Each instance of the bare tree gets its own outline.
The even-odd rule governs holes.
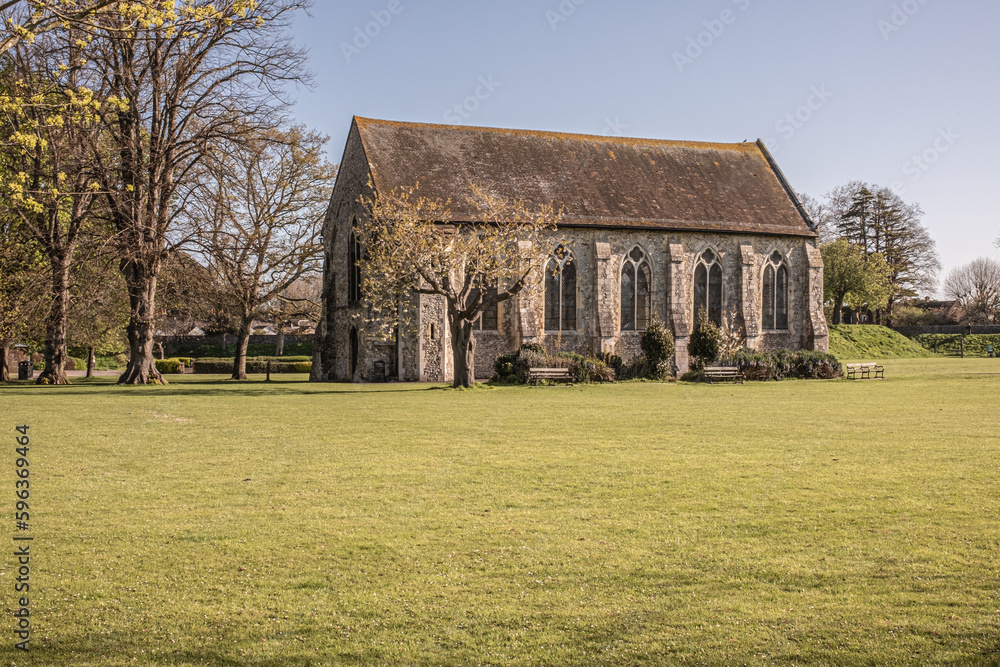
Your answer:
[[[550,206],[532,212],[521,202],[507,201],[474,186],[469,201],[471,223],[441,223],[453,219],[447,203],[419,198],[415,188],[361,197],[368,214],[356,230],[364,252],[361,266],[364,298],[373,313],[372,324],[377,323],[388,335],[395,327],[409,325],[413,318],[414,294],[441,297],[445,301],[451,337],[455,387],[472,387],[475,382],[473,325],[485,310],[510,299],[539,280],[538,255],[548,251],[550,238],[561,215]]]
[[[945,280],[944,287],[945,294],[959,302],[963,311],[963,322],[970,324],[990,324],[1000,322],[1000,262],[989,258],[979,258],[966,265],[954,269]]]
[[[276,125],[285,83],[304,80],[305,53],[292,47],[287,29],[296,11],[307,8],[311,0],[179,0],[169,3],[135,3],[155,14],[138,21],[128,14],[110,12],[97,15],[89,35],[95,65],[91,70],[91,87],[116,105],[100,114],[106,133],[94,147],[107,209],[117,232],[120,267],[128,290],[131,314],[127,329],[130,351],[129,364],[118,383],[141,384],[164,381],[154,364],[155,304],[158,277],[167,249],[167,238],[183,205],[195,169],[211,143]]]
[[[267,308],[267,315],[275,322],[277,329],[277,334],[275,355],[281,357],[284,353],[284,347],[287,324],[295,318],[316,321],[320,318],[322,310],[322,275],[305,275],[295,281],[280,293],[276,297]]]
[[[237,307],[236,315],[240,324],[232,380],[246,380],[246,354],[254,321],[263,315],[267,305],[303,276],[320,270],[322,251],[321,230],[322,218],[328,204],[336,171],[325,159],[323,149],[327,138],[296,126],[288,130],[271,130],[233,142],[216,145],[205,157],[199,171],[199,186],[191,196],[186,213],[194,243],[206,259],[210,270],[225,287]]]
[[[829,206],[808,194],[799,194],[798,197],[815,224],[819,235],[818,242],[825,243],[834,240],[837,236],[837,227],[833,212]]]

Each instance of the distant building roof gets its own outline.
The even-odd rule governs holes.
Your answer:
[[[636,139],[530,131],[407,123],[354,118],[377,191],[387,191],[419,184],[419,196],[453,202],[451,221],[471,221],[475,214],[462,210],[473,183],[508,199],[522,199],[531,209],[549,203],[563,207],[563,226],[756,233],[810,237],[817,236],[810,219],[762,142],[726,144]]]

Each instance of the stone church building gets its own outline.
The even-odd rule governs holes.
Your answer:
[[[442,382],[452,380],[446,311],[438,297],[420,296],[418,323],[388,339],[367,331],[357,261],[362,251],[351,230],[365,212],[358,199],[372,182],[377,192],[418,185],[421,197],[464,202],[472,182],[497,195],[524,201],[531,208],[550,203],[564,210],[550,247],[538,248],[538,268],[545,271],[544,281],[482,316],[476,327],[476,371],[479,378],[489,378],[496,355],[513,351],[526,341],[538,341],[551,351],[612,352],[626,360],[640,353],[640,336],[654,315],[659,316],[675,336],[678,367],[688,368],[687,347],[697,309],[704,308],[714,322],[744,334],[748,348],[828,350],[828,333],[823,310],[823,267],[814,224],[762,142],[728,144],[617,138],[544,132],[392,122],[354,118],[325,223],[325,277],[322,321],[318,327],[313,379],[335,381],[401,380]]]

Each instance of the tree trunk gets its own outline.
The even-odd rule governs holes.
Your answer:
[[[839,295],[835,301],[833,313],[833,325],[840,325],[842,322],[842,318],[844,297]]]
[[[127,333],[129,344],[129,361],[126,369],[119,379],[117,384],[167,384],[156,367],[153,351],[155,328],[155,294],[157,281],[156,267],[143,264],[137,261],[122,261],[122,272],[126,283],[131,310]]]
[[[253,319],[244,319],[242,323],[238,336],[234,361],[233,371],[231,379],[236,380],[247,380],[246,367],[246,361],[247,353],[252,327]]]
[[[10,382],[11,380],[9,369],[9,361],[10,357],[9,352],[9,347],[7,343],[0,344],[0,382]]]
[[[161,341],[156,341],[155,345],[159,352],[160,357],[159,355],[160,360],[164,360],[165,358],[165,353],[164,348]]]
[[[93,378],[96,364],[96,358],[95,349],[92,345],[88,349],[88,357],[87,361],[86,378]]]
[[[51,292],[52,302],[46,321],[46,334],[44,352],[45,368],[36,381],[37,384],[60,385],[70,384],[65,368],[67,357],[67,347],[66,332],[69,297],[69,262],[62,257],[50,257],[52,268]]]
[[[463,387],[468,388],[475,386],[475,371],[474,362],[475,340],[472,331],[472,325],[469,321],[459,320],[453,322],[451,326],[451,339],[453,359],[453,388]]]
[[[279,324],[276,343],[276,349],[275,356],[279,357],[283,355],[285,340],[285,332],[283,324]]]

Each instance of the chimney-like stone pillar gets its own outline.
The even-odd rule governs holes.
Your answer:
[[[675,350],[676,364],[682,374],[689,370],[688,344],[691,331],[691,326],[687,319],[688,283],[686,278],[684,245],[677,243],[669,243],[668,248],[670,290],[667,310],[670,317],[675,344]]]
[[[746,347],[758,351],[760,342],[760,329],[757,316],[759,289],[758,282],[755,277],[755,266],[753,246],[747,242],[740,245],[742,266],[741,271],[741,296],[740,311],[743,323]]]
[[[804,304],[804,312],[807,314],[802,344],[803,349],[825,352],[829,352],[829,332],[823,307],[824,301],[824,265],[821,251],[811,243],[807,242],[805,246],[807,261],[805,283],[803,292]]]
[[[616,303],[614,289],[616,283],[611,260],[611,244],[606,242],[596,242],[595,249],[594,292],[596,299],[596,324],[597,352],[614,353],[616,336],[615,307]]]

